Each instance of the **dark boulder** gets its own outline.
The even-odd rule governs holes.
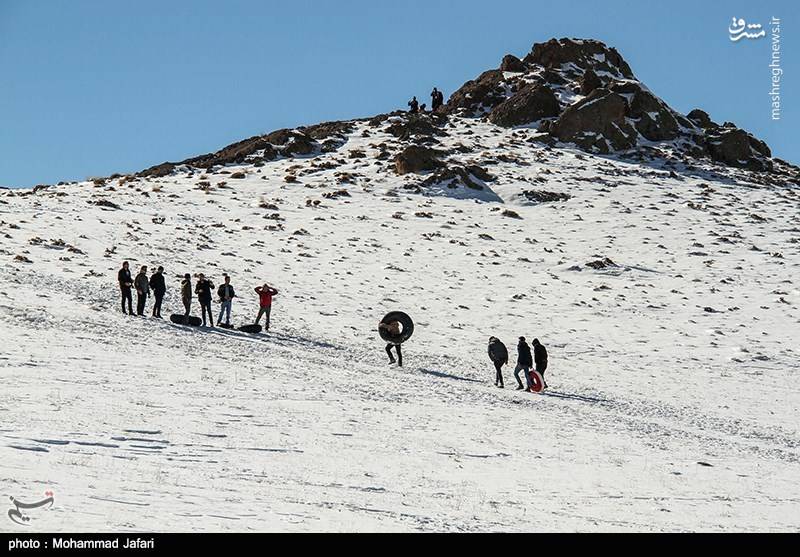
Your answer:
[[[526,68],[525,64],[517,57],[508,53],[503,59],[501,63],[500,70],[504,72],[525,72]]]
[[[181,164],[187,165],[200,168],[210,168],[217,165],[240,164],[244,163],[247,158],[262,150],[265,150],[265,158],[269,160],[274,159],[276,155],[268,136],[256,136],[230,145],[214,153],[203,155],[185,160]]]
[[[718,127],[718,125],[712,121],[709,115],[705,111],[698,109],[693,109],[686,117],[696,125],[704,129],[712,129]]]
[[[712,159],[730,166],[745,168],[758,171],[772,170],[772,163],[769,159],[771,153],[766,145],[743,130],[733,127],[722,127],[708,132],[706,144],[708,152]]]
[[[354,126],[354,122],[344,121],[334,121],[332,122],[326,122],[306,127],[299,128],[304,134],[316,141],[321,141],[333,137],[345,137],[352,132]]]
[[[672,110],[664,102],[635,82],[615,82],[610,85],[611,90],[622,95],[626,95],[630,98],[628,116],[635,121],[635,127],[642,136],[651,141],[658,141],[675,139],[680,133],[679,124]]]
[[[550,134],[562,141],[571,142],[585,149],[608,153],[613,150],[629,149],[635,145],[637,138],[636,132],[624,119],[629,108],[626,99],[618,94],[602,88],[596,90],[587,97],[567,108],[550,127]]]
[[[402,140],[407,140],[415,136],[420,136],[431,137],[442,133],[438,126],[443,125],[444,119],[440,116],[429,114],[405,114],[394,121],[387,127],[385,131]]]
[[[175,168],[175,164],[167,162],[154,166],[144,170],[138,173],[137,176],[146,177],[151,177],[156,178],[163,177],[169,175],[173,172]]]
[[[521,90],[494,108],[489,115],[489,120],[495,124],[505,127],[510,127],[527,124],[545,118],[558,116],[560,109],[559,103],[552,89],[544,85],[532,85]]]
[[[593,70],[587,68],[581,80],[580,94],[585,96],[597,89],[603,87],[603,82]]]
[[[413,145],[406,148],[395,157],[395,170],[398,175],[402,175],[410,173],[415,173],[434,170],[442,166],[443,163],[439,160],[439,152],[433,149],[421,146]]]
[[[423,181],[421,185],[425,187],[439,186],[454,189],[461,186],[476,190],[484,190],[484,185],[480,182],[483,179],[474,174],[473,167],[453,166],[450,166],[438,169],[430,176]]]
[[[464,109],[467,115],[472,116],[481,115],[487,109],[491,109],[505,100],[505,94],[502,84],[504,80],[503,72],[499,70],[490,70],[480,75],[476,80],[468,81],[451,96],[444,108],[445,112],[451,114]]]
[[[280,147],[279,151],[281,155],[288,157],[296,155],[308,155],[314,153],[319,145],[311,138],[300,130],[282,129],[269,134],[263,138],[267,143]]]

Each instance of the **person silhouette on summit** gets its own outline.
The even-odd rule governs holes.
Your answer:
[[[432,97],[431,110],[435,113],[443,104],[443,100],[444,100],[442,92],[438,90],[435,86],[430,96]]]
[[[410,108],[409,112],[415,114],[419,112],[419,103],[415,95],[409,103],[408,101],[408,105]]]
[[[129,264],[126,260],[122,265],[122,267],[118,273],[118,282],[121,294],[122,312],[126,315],[125,305],[127,299],[128,306],[128,315],[134,315],[132,307],[132,294],[131,289],[133,285],[133,280],[129,268]]]

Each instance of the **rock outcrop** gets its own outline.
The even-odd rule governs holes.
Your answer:
[[[395,169],[397,174],[401,175],[435,170],[443,165],[439,157],[440,153],[433,149],[417,145],[412,145],[407,147],[395,157]]]
[[[545,85],[534,84],[521,90],[494,108],[489,115],[489,121],[501,126],[509,127],[527,124],[545,118],[558,116],[560,109],[559,102],[551,88]]]
[[[464,84],[451,98],[445,108],[445,113],[471,117],[486,117],[495,124],[506,127],[521,126],[539,122],[538,129],[545,134],[537,137],[535,141],[550,145],[556,141],[569,142],[589,151],[604,153],[640,149],[639,156],[674,156],[712,160],[726,165],[765,171],[772,168],[769,148],[761,141],[731,124],[721,126],[713,122],[707,113],[698,109],[682,116],[635,78],[633,71],[617,50],[598,41],[562,38],[534,44],[532,51],[522,60],[512,55],[504,57],[499,70],[491,70]]]
[[[632,148],[636,142],[636,132],[626,120],[628,105],[624,97],[609,90],[600,88],[595,90],[589,96],[567,108],[550,128],[550,133],[561,141],[570,142],[589,150],[595,150],[603,153]]]

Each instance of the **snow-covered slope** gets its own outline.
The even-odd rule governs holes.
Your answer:
[[[534,130],[499,128],[485,121],[449,118],[436,146],[448,152],[447,166],[488,165],[494,178],[475,190],[458,181],[419,188],[430,173],[396,175],[383,153],[403,146],[382,127],[357,121],[332,152],[143,178],[124,177],[41,189],[0,192],[0,312],[4,326],[0,404],[0,484],[5,495],[35,501],[48,488],[56,495],[52,510],[31,511],[29,527],[6,522],[3,529],[114,530],[731,530],[796,530],[800,524],[800,453],[798,367],[800,196],[796,185],[754,185],[755,173],[720,167],[633,163],[538,144]],[[180,310],[178,275],[202,272],[219,282],[226,271],[240,294],[234,305],[235,324],[253,321],[257,303],[252,288],[268,280],[278,288],[271,334],[256,336],[212,329],[194,330],[120,314],[115,279],[121,261],[166,268],[169,289],[164,314]],[[506,390],[495,389],[485,346],[490,335],[501,337],[515,358],[516,337],[540,338],[550,351],[549,391],[541,396],[515,392],[511,368],[505,371]],[[406,368],[389,367],[375,328],[380,317],[396,308],[412,314],[418,328],[404,350]],[[537,203],[553,193],[568,194],[569,199]],[[589,263],[607,258],[614,264],[597,269]]]

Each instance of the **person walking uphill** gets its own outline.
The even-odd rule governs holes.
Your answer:
[[[392,347],[396,349],[398,367],[402,367],[402,357],[401,344],[388,343],[385,348],[385,350],[389,358],[391,364],[396,363],[392,353]],[[386,330],[391,336],[396,336],[401,334],[401,326],[399,322],[393,322],[391,323],[380,323],[379,328]]]
[[[202,324],[205,328],[207,322],[206,319],[206,313],[208,314],[208,318],[211,327],[214,327],[211,305],[213,297],[212,294],[214,287],[213,283],[202,274],[198,274],[198,281],[195,287],[195,292],[198,296],[198,301],[200,302],[202,314]]]
[[[149,280],[147,276],[147,266],[142,266],[134,281],[134,285],[137,292],[137,316],[144,316],[145,305],[150,292]]]
[[[270,316],[273,296],[278,295],[278,290],[271,287],[266,283],[262,286],[255,288],[255,291],[259,296],[260,307],[255,324],[259,324],[262,315],[266,315],[265,331],[268,331],[270,327]]]
[[[166,286],[163,274],[163,267],[159,266],[157,270],[150,276],[149,285],[154,295],[155,299],[152,315],[156,318],[162,319],[161,312],[162,301],[166,291]]]
[[[122,267],[118,273],[118,282],[121,293],[122,313],[126,315],[125,305],[126,299],[128,304],[128,314],[133,316],[132,303],[132,296],[131,289],[133,285],[133,282],[129,268],[129,263],[126,261],[122,263]]]
[[[518,386],[517,390],[531,389],[531,388],[529,371],[533,365],[533,360],[530,348],[527,343],[525,337],[520,337],[517,348],[518,352],[518,361],[514,373]],[[523,385],[519,377],[519,372],[524,370],[526,382],[526,386]]]
[[[224,277],[224,283],[219,288],[217,293],[221,303],[221,307],[217,322],[219,326],[222,323],[223,313],[226,313],[226,326],[230,327],[230,320],[232,305],[232,300],[236,295],[233,287],[230,283],[230,277],[226,274]]]
[[[187,326],[191,311],[192,293],[191,275],[188,273],[185,274],[181,284],[181,297],[185,308],[184,323]]]
[[[495,337],[490,337],[488,348],[488,352],[490,359],[494,364],[496,369],[496,378],[495,385],[500,388],[504,388],[504,385],[501,370],[502,366],[508,363],[508,351],[505,345],[500,340]]]
[[[534,349],[534,359],[536,371],[541,375],[544,381],[544,374],[548,365],[548,357],[546,348],[542,345],[538,339],[534,339],[532,344]],[[547,384],[545,379],[544,384],[544,388],[547,388]]]

